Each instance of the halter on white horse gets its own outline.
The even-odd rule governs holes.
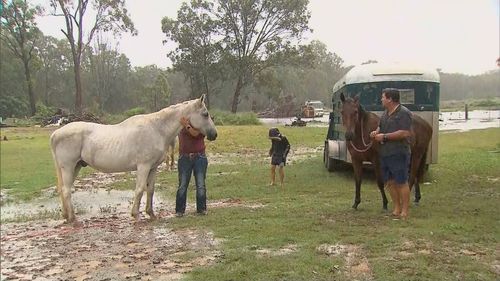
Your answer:
[[[165,152],[172,141],[178,134],[182,127],[179,121],[183,116],[189,119],[192,126],[197,129],[210,140],[215,140],[217,136],[217,131],[204,103],[204,94],[201,98],[173,105],[154,113],[133,116],[116,125],[106,125],[83,122],[73,122],[55,131],[50,137],[52,152],[58,178],[58,189],[61,199],[63,217],[69,222],[73,222],[75,218],[73,206],[71,200],[71,190],[75,179],[82,166],[90,166],[102,172],[114,172],[137,171],[135,194],[131,213],[134,218],[138,219],[140,202],[144,191],[147,192],[146,212],[151,218],[155,217],[152,204],[157,166],[164,161]]]

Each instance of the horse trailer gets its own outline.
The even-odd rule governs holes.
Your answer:
[[[345,136],[345,129],[342,123],[340,93],[347,97],[359,96],[360,105],[366,110],[381,116],[384,110],[380,100],[383,88],[397,88],[400,92],[400,102],[415,114],[421,117],[430,124],[433,130],[432,136],[427,153],[426,164],[437,164],[438,152],[439,108],[440,84],[439,73],[434,69],[404,64],[388,64],[375,63],[357,66],[348,71],[333,87],[332,106],[332,111],[329,116],[329,125],[324,147],[324,159],[325,167],[330,171],[334,171],[341,162],[352,163]]]

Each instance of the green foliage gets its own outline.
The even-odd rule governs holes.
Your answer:
[[[31,77],[32,73],[31,65],[33,61],[33,51],[35,46],[35,42],[41,33],[37,27],[35,20],[36,16],[41,15],[42,11],[41,6],[33,6],[30,2],[19,0],[13,0],[7,5],[1,15],[0,20],[1,29],[6,32],[0,32],[0,40],[3,46],[9,49],[15,57],[19,59],[24,67],[25,76],[24,78],[27,85],[27,93],[30,111],[30,116],[34,115],[36,111],[35,105],[36,101],[33,89],[33,81]]]
[[[190,4],[183,4],[177,14],[177,21],[166,17],[162,19],[162,31],[170,41],[176,42],[179,47],[169,53],[168,57],[172,60],[175,70],[183,72],[185,76],[189,79],[190,92],[189,97],[194,98],[201,93],[211,96],[213,84],[220,76],[218,61],[221,55],[219,45],[216,41],[217,31],[217,22],[213,14],[214,4],[207,1],[191,1]]]
[[[124,115],[128,117],[126,118],[136,115],[141,114],[145,114],[146,112],[145,108],[141,107],[137,107],[128,110],[124,112]]]
[[[302,32],[308,29],[307,1],[192,1],[182,5],[175,20],[165,18],[162,23],[162,29],[168,41],[177,43],[178,48],[168,55],[174,61],[174,69],[163,70],[156,65],[131,68],[129,59],[97,37],[95,46],[82,46],[81,81],[84,86],[82,106],[104,115],[109,113],[111,122],[125,119],[123,112],[130,108],[143,107],[151,112],[168,105],[199,97],[201,93],[207,93],[207,104],[210,109],[230,110],[237,106],[238,111],[260,111],[281,106],[279,97],[292,97],[296,106],[308,99],[322,100],[328,107],[331,100],[331,90],[333,85],[349,68],[337,54],[330,52],[323,42],[313,41],[306,45],[296,46],[287,42],[296,42]],[[57,108],[73,109],[75,102],[74,62],[68,38],[59,40],[49,36],[38,36],[33,53],[33,60],[30,64],[34,102]],[[480,75],[471,76],[455,73],[441,73],[441,102],[443,110],[463,110],[464,102],[450,107],[444,102],[454,100],[466,101],[471,109],[499,109],[499,70]],[[5,44],[0,54],[0,117],[22,117],[31,115],[31,101],[23,64],[14,51]],[[116,24],[117,31],[130,30],[131,24],[126,11],[121,9],[122,1],[90,1],[102,9],[106,24]],[[276,33],[268,38],[258,37],[264,31],[259,29],[264,20],[275,20]],[[234,32],[255,40],[260,39],[259,44],[238,42]],[[3,21],[3,36],[7,36],[11,22]],[[56,9],[48,12],[61,13],[58,1],[50,1]],[[84,26],[93,26],[88,15],[84,15]],[[5,3],[6,10],[12,7],[9,3],[24,4],[22,0]],[[235,27],[229,24],[231,11],[235,16]],[[34,14],[27,12],[28,18],[39,16],[37,7]],[[234,120],[229,122],[237,124],[250,122]],[[275,14],[275,18],[267,18],[270,12]],[[486,100],[477,104],[473,100]]]
[[[500,97],[496,98],[489,98],[485,100],[478,100],[471,102],[471,106],[475,107],[486,108],[500,108]]]
[[[139,114],[143,114],[147,113],[146,109],[142,107],[136,107],[119,114],[104,114],[103,118],[102,118],[105,124],[115,124],[119,123],[132,116],[138,115]]]
[[[53,14],[64,17],[66,22],[65,28],[63,32],[68,39],[68,43],[70,44],[73,61],[73,67],[76,71],[75,80],[75,111],[80,114],[83,110],[83,96],[81,71],[82,67],[82,58],[84,54],[89,52],[90,49],[88,45],[93,39],[95,34],[99,32],[110,32],[116,35],[122,32],[129,32],[133,35],[138,34],[125,6],[125,1],[117,1],[97,0],[91,2],[95,13],[85,13],[88,11],[87,6],[90,1],[78,1],[76,5],[71,1],[63,1],[51,0],[50,4],[53,9]],[[74,28],[75,26],[83,28]]]
[[[26,100],[20,97],[5,95],[0,95],[0,116],[4,118],[9,117],[22,116],[28,113],[29,111],[29,105],[24,101]]]
[[[53,116],[57,109],[52,107],[46,106],[45,104],[41,103],[37,103],[36,106],[37,112],[35,116],[33,116],[34,119],[39,120],[49,117]]]
[[[257,125],[261,123],[256,114],[252,112],[247,112],[233,113],[225,111],[213,110],[211,114],[215,124],[218,125]]]

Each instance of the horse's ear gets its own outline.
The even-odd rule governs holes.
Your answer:
[[[359,103],[359,94],[358,94],[353,98],[355,99],[353,99],[355,103]]]
[[[345,97],[343,93],[344,92],[341,92],[340,96],[340,100],[342,101],[343,104],[345,101]]]
[[[200,98],[200,102],[203,103],[204,103],[205,99],[206,99],[206,95],[204,94],[202,94]]]

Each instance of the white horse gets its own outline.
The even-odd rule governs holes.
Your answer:
[[[166,149],[179,133],[183,126],[179,121],[183,116],[190,120],[191,125],[198,130],[210,140],[215,140],[217,136],[217,131],[204,102],[205,97],[203,94],[200,98],[170,106],[154,113],[133,116],[116,125],[106,125],[83,122],[72,122],[53,132],[50,138],[52,152],[55,164],[58,181],[57,187],[59,192],[62,204],[62,213],[67,222],[71,223],[75,221],[75,216],[71,198],[71,192],[74,181],[80,169],[88,165],[102,172],[110,173],[114,172],[137,171],[135,194],[131,214],[134,218],[138,220],[140,202],[144,191],[147,191],[146,212],[151,218],[155,218],[153,210],[153,197],[157,166],[164,161]]]

